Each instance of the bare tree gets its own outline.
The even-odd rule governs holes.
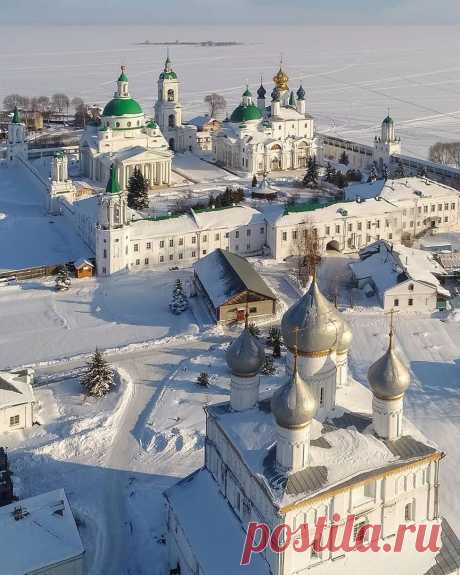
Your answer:
[[[82,98],[80,97],[74,97],[70,102],[75,111],[76,111],[82,106],[84,106],[84,102]]]
[[[433,162],[441,164],[446,165],[454,166],[458,168],[460,167],[460,142],[450,142],[448,143],[438,142],[431,146],[429,152],[429,159]]]
[[[53,108],[62,114],[66,107],[68,111],[68,109],[70,102],[70,101],[67,95],[62,93],[57,93],[53,95],[51,100]]]
[[[24,103],[26,99],[22,96],[18,94],[10,94],[5,97],[3,101],[3,105],[5,110],[10,111],[14,110],[15,107],[24,108]]]
[[[209,107],[209,114],[211,118],[214,118],[218,112],[225,110],[227,105],[225,98],[223,96],[216,93],[213,93],[205,96],[204,101]]]
[[[296,229],[292,232],[293,251],[295,266],[295,271],[300,283],[305,287],[315,268],[319,265],[321,261],[319,240],[316,228],[313,227],[310,219],[304,222],[299,224]]]

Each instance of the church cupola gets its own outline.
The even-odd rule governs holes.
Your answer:
[[[389,115],[382,121],[381,138],[383,143],[391,143],[396,141],[395,131],[395,127],[393,119]]]
[[[126,66],[121,65],[121,73],[117,81],[118,90],[115,94],[115,97],[122,98],[129,98],[129,87],[128,78],[126,72]]]
[[[266,90],[263,85],[262,79],[261,77],[261,82],[260,86],[257,91],[257,103],[258,107],[262,110],[265,110],[266,102]]]
[[[276,456],[277,465],[283,472],[294,473],[303,469],[309,465],[310,429],[311,423],[317,412],[317,401],[309,385],[301,379],[297,367],[297,351],[295,351],[293,371],[287,383],[274,393],[271,402],[271,410],[275,420],[277,429]]]
[[[298,370],[302,379],[311,384],[320,408],[334,409],[337,383],[336,351],[343,328],[343,321],[332,303],[328,301],[320,291],[315,274],[307,291],[283,316],[281,324],[281,329],[284,341],[288,351],[287,356],[288,367],[293,364],[294,349],[298,349]]]
[[[28,147],[26,137],[26,127],[22,120],[20,113],[17,106],[15,106],[12,118],[8,125],[7,154],[7,159],[9,162],[13,162],[18,158],[27,159],[28,153]]]
[[[281,106],[280,99],[281,101],[281,96],[279,88],[275,86],[271,94],[272,101],[271,106],[271,115],[272,117],[276,117],[280,115]]]
[[[242,100],[243,105],[246,106],[252,105],[253,101],[252,100],[252,94],[249,89],[248,85],[247,84],[245,92],[243,93]]]
[[[336,350],[337,381],[337,387],[345,387],[348,383],[348,358],[349,350],[351,346],[353,337],[352,331],[350,325],[345,320],[339,312],[337,312],[342,327],[340,332]]]
[[[296,106],[297,112],[304,115],[306,112],[306,104],[305,99],[306,93],[302,85],[302,83],[297,91],[297,101]]]
[[[410,385],[410,372],[395,350],[393,325],[391,324],[388,349],[383,356],[370,366],[368,373],[368,381],[373,394],[372,411],[374,432],[383,439],[394,440],[402,436],[403,405],[405,393]],[[393,318],[390,323],[393,324]]]
[[[21,124],[21,118],[19,110],[17,106],[15,106],[11,123],[14,124]]]
[[[258,401],[259,395],[259,383],[260,379],[259,372],[265,360],[265,350],[263,344],[251,332],[248,325],[248,314],[246,313],[245,327],[237,339],[235,339],[226,352],[226,361],[231,373],[231,408],[235,411],[241,411],[255,407]]]

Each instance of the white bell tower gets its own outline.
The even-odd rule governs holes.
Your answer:
[[[18,108],[16,106],[15,108],[12,119],[8,126],[7,155],[7,159],[10,163],[14,162],[19,158],[27,161],[28,155],[28,148],[26,140],[26,125],[22,122]]]
[[[63,152],[58,152],[53,158],[51,168],[51,177],[48,188],[49,198],[49,209],[50,213],[58,213],[58,203],[57,199],[60,194],[72,193],[76,191],[75,187],[71,179],[69,179],[68,170],[68,156]]]
[[[110,175],[106,190],[99,198],[98,205],[98,213],[96,229],[96,262],[98,275],[106,276],[127,269],[129,262],[130,234],[127,199],[118,182],[118,168],[113,163],[110,170]]]
[[[173,71],[171,62],[168,54],[165,64],[164,69],[159,77],[158,84],[158,98],[155,107],[155,119],[168,143],[173,150],[177,144],[177,128],[182,127],[182,107],[180,101],[180,84],[176,73]]]

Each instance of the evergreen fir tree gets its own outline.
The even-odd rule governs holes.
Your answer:
[[[208,387],[209,385],[209,377],[208,373],[204,372],[201,372],[196,381],[197,384],[203,387]]]
[[[173,290],[172,299],[169,305],[170,310],[173,314],[178,315],[182,313],[187,309],[189,305],[188,300],[184,292],[181,280],[177,279]]]
[[[265,375],[273,375],[275,371],[274,365],[273,362],[273,357],[266,355],[265,358],[264,363],[261,369],[261,373]]]
[[[303,185],[306,187],[310,187],[312,188],[317,187],[318,181],[318,167],[315,156],[309,158],[308,162],[307,171],[303,179]]]
[[[114,385],[113,374],[113,370],[103,356],[102,352],[97,349],[87,365],[87,369],[81,380],[81,383],[88,395],[99,398],[104,396],[113,389]]]
[[[276,339],[273,345],[273,357],[276,358],[282,357],[281,356],[281,339],[278,339],[277,341]]]
[[[253,336],[258,337],[260,336],[261,332],[259,327],[254,323],[250,323],[248,327],[249,331]]]
[[[57,290],[60,291],[68,290],[70,288],[71,282],[68,269],[66,265],[64,265],[59,267],[57,275],[55,279],[55,285]]]
[[[136,210],[141,210],[147,208],[149,204],[149,198],[148,193],[149,187],[149,183],[138,168],[135,168],[133,173],[129,179],[127,189],[128,187],[128,192],[127,199],[129,207]]]
[[[376,170],[375,165],[372,165],[369,173],[368,182],[369,183],[375,182],[377,179],[377,174]]]
[[[252,180],[252,186],[253,188],[257,187],[258,183],[257,177],[254,173]]]
[[[332,167],[330,163],[328,162],[326,167],[325,180],[328,183],[333,183],[336,172],[336,170]]]
[[[339,163],[345,165],[346,167],[349,163],[349,158],[345,151],[344,150],[340,157],[339,162]]]
[[[382,170],[382,178],[386,181],[387,181],[389,177],[388,168],[386,164],[384,164]]]

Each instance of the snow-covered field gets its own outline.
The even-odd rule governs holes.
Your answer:
[[[38,181],[32,174],[17,167],[5,167],[0,164],[0,271],[46,265],[56,264],[90,256],[91,252],[64,218],[55,218],[48,216],[45,204],[45,196],[40,189]]]
[[[460,68],[458,61],[460,42],[457,27],[404,27],[352,26],[218,27],[108,27],[21,28],[10,26],[2,28],[0,36],[0,61],[2,72],[0,100],[7,94],[46,95],[59,91],[96,103],[106,103],[113,93],[113,84],[121,63],[128,64],[131,92],[141,101],[147,113],[151,113],[157,89],[156,83],[167,49],[160,46],[137,46],[136,42],[149,39],[153,41],[198,40],[235,40],[245,42],[243,46],[212,48],[177,46],[171,50],[173,62],[181,80],[185,119],[205,111],[203,97],[215,90],[225,96],[231,110],[237,104],[246,83],[255,91],[261,74],[269,87],[282,51],[293,89],[302,81],[307,91],[309,109],[317,119],[319,129],[365,142],[371,141],[389,107],[394,118],[406,152],[425,157],[432,142],[458,138]]]
[[[144,342],[154,345],[176,336],[189,337],[196,335],[199,329],[192,312],[188,311],[179,316],[172,316],[168,309],[175,278],[180,277],[185,280],[190,277],[190,271],[174,272],[156,270],[127,275],[116,276],[102,280],[74,280],[71,289],[65,292],[55,292],[53,282],[26,282],[16,286],[0,287],[0,306],[2,321],[2,331],[0,337],[0,367],[11,367],[60,359],[93,352],[97,345],[102,349],[123,347]]]

